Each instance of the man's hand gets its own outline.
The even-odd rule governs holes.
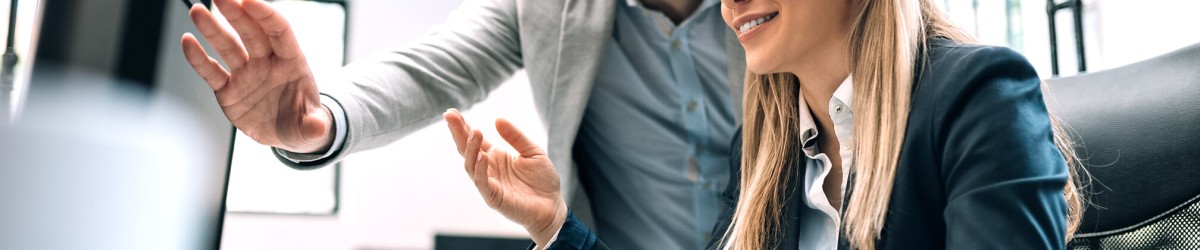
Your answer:
[[[537,245],[544,247],[563,225],[567,215],[567,207],[561,194],[558,174],[545,152],[508,121],[499,118],[495,125],[501,137],[515,149],[517,154],[513,154],[505,150],[494,148],[483,137],[480,130],[471,130],[457,110],[449,110],[443,115],[448,124],[459,153],[464,157],[465,169],[487,204],[511,220],[525,227]]]
[[[314,78],[287,21],[266,3],[258,0],[213,0],[226,19],[240,37],[240,41],[229,31],[221,27],[214,16],[201,5],[193,5],[189,13],[195,25],[228,66],[228,71],[208,54],[192,34],[184,34],[181,42],[185,56],[194,69],[212,88],[224,113],[231,123],[259,143],[299,153],[317,152],[327,150],[332,142],[332,115],[320,102]]]

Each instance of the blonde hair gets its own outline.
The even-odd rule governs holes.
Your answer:
[[[856,10],[848,42],[853,45],[849,55],[854,92],[853,104],[855,108],[853,153],[852,157],[855,178],[850,187],[855,191],[844,208],[843,227],[846,240],[855,248],[872,249],[884,225],[891,196],[899,155],[905,135],[916,65],[920,49],[927,37],[938,37],[961,42],[974,42],[973,38],[952,25],[930,0],[858,0],[854,6]],[[799,151],[795,146],[799,138],[798,79],[790,73],[759,75],[747,71],[744,104],[744,118],[740,188],[741,193],[731,222],[721,242],[733,249],[762,249],[776,247],[782,231],[780,213],[789,190],[783,190],[796,170],[791,167]],[[1069,240],[1077,228],[1083,208],[1083,201],[1075,184],[1079,163],[1061,122],[1051,115],[1055,143],[1068,163],[1070,177],[1063,191],[1068,208],[1066,235]]]

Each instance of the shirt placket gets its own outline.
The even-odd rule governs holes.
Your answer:
[[[705,110],[707,106],[700,80],[689,44],[688,34],[691,26],[686,23],[677,27],[663,15],[655,15],[656,23],[660,26],[667,43],[668,58],[673,79],[677,87],[680,103],[678,104],[689,150],[685,169],[693,186],[693,202],[695,229],[699,237],[707,241],[710,236],[711,225],[715,223],[716,208],[709,205],[718,202],[713,194],[718,188],[710,177],[713,170],[708,165],[700,162],[711,161],[712,156],[703,151],[709,128],[708,116]]]

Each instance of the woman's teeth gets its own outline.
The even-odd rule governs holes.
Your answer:
[[[765,16],[742,24],[739,30],[740,33],[744,33],[749,31],[754,28],[762,24],[771,20],[775,15],[768,15],[770,16]]]

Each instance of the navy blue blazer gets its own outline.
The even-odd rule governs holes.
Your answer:
[[[938,39],[931,39],[918,65],[908,124],[884,228],[876,245],[877,249],[1065,249],[1066,207],[1062,192],[1068,178],[1067,164],[1054,144],[1049,117],[1041,92],[1041,82],[1031,65],[1019,54],[1007,48],[964,44]],[[721,249],[717,245],[729,225],[738,194],[741,153],[741,129],[735,137],[730,166],[733,174],[724,195],[724,210],[713,231],[709,249]],[[550,249],[608,249],[589,228],[571,214]],[[802,192],[793,192],[783,211],[783,231],[775,249],[801,249],[797,240],[798,208],[805,206],[798,197]],[[792,171],[798,180],[803,171]],[[841,249],[848,248],[843,240]],[[794,188],[800,183],[790,183]]]

